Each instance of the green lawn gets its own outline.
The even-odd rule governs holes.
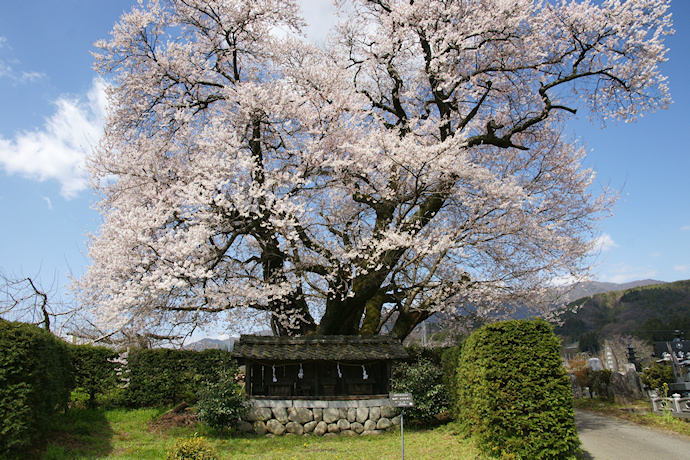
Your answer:
[[[50,459],[163,459],[178,440],[195,436],[203,436],[206,442],[215,448],[220,459],[353,459],[395,459],[401,457],[401,442],[399,429],[380,436],[323,438],[314,436],[294,436],[270,438],[265,437],[236,435],[215,432],[201,425],[181,426],[160,426],[157,422],[165,411],[161,409],[115,410],[97,410],[75,409],[60,416],[54,425],[54,429],[47,446],[35,456]],[[405,428],[405,457],[412,459],[475,459],[483,457],[472,443],[457,435],[452,424],[433,429],[425,430]]]

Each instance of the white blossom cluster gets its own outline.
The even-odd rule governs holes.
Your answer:
[[[107,328],[154,329],[162,324],[188,327],[224,319],[236,323],[254,311],[270,319],[277,334],[380,333],[385,327],[401,338],[434,312],[463,309],[493,315],[511,305],[552,305],[550,281],[561,276],[585,277],[591,261],[586,259],[600,219],[609,213],[616,193],[594,187],[594,172],[583,167],[584,150],[562,133],[564,121],[582,106],[594,117],[626,121],[669,104],[670,98],[658,65],[665,60],[664,35],[671,32],[666,0],[583,2],[520,0],[354,0],[343,3],[343,17],[323,48],[299,38],[303,21],[293,0],[152,0],[123,16],[108,41],[98,42],[97,69],[115,80],[108,93],[111,109],[101,144],[88,160],[104,222],[90,244],[91,267],[76,286],[83,304],[93,309]]]

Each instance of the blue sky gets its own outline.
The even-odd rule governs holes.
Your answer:
[[[69,271],[79,276],[87,267],[85,233],[98,231],[99,215],[90,208],[94,197],[80,169],[84,154],[97,139],[100,127],[99,114],[102,107],[95,85],[97,75],[92,69],[92,42],[106,37],[122,12],[136,2],[129,0],[32,0],[26,1],[0,0],[0,170],[0,270],[9,275],[39,276],[44,286],[65,294]],[[669,110],[647,115],[634,124],[610,125],[603,130],[590,124],[583,116],[568,125],[569,133],[580,137],[589,150],[587,165],[598,171],[598,181],[621,191],[621,198],[612,217],[602,223],[602,250],[595,279],[619,283],[644,278],[672,281],[690,278],[690,145],[686,141],[690,128],[690,92],[685,81],[690,73],[690,2],[675,0],[671,6],[676,34],[667,41],[670,51],[663,71],[668,77],[674,103]],[[313,39],[322,36],[331,20],[329,14],[332,9],[326,0],[303,0],[307,20],[314,25],[308,32]]]

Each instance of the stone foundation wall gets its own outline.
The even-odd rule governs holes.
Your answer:
[[[240,432],[254,432],[260,435],[277,436],[289,434],[300,435],[332,436],[341,435],[375,435],[385,431],[395,425],[400,425],[399,409],[391,407],[389,398],[380,399],[323,401],[315,400],[250,400],[252,406],[246,418],[239,425]]]

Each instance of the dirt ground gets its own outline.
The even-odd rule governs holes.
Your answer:
[[[178,412],[170,411],[149,422],[148,427],[152,432],[164,433],[173,429],[186,426],[195,426],[198,422],[196,414],[189,409]]]

